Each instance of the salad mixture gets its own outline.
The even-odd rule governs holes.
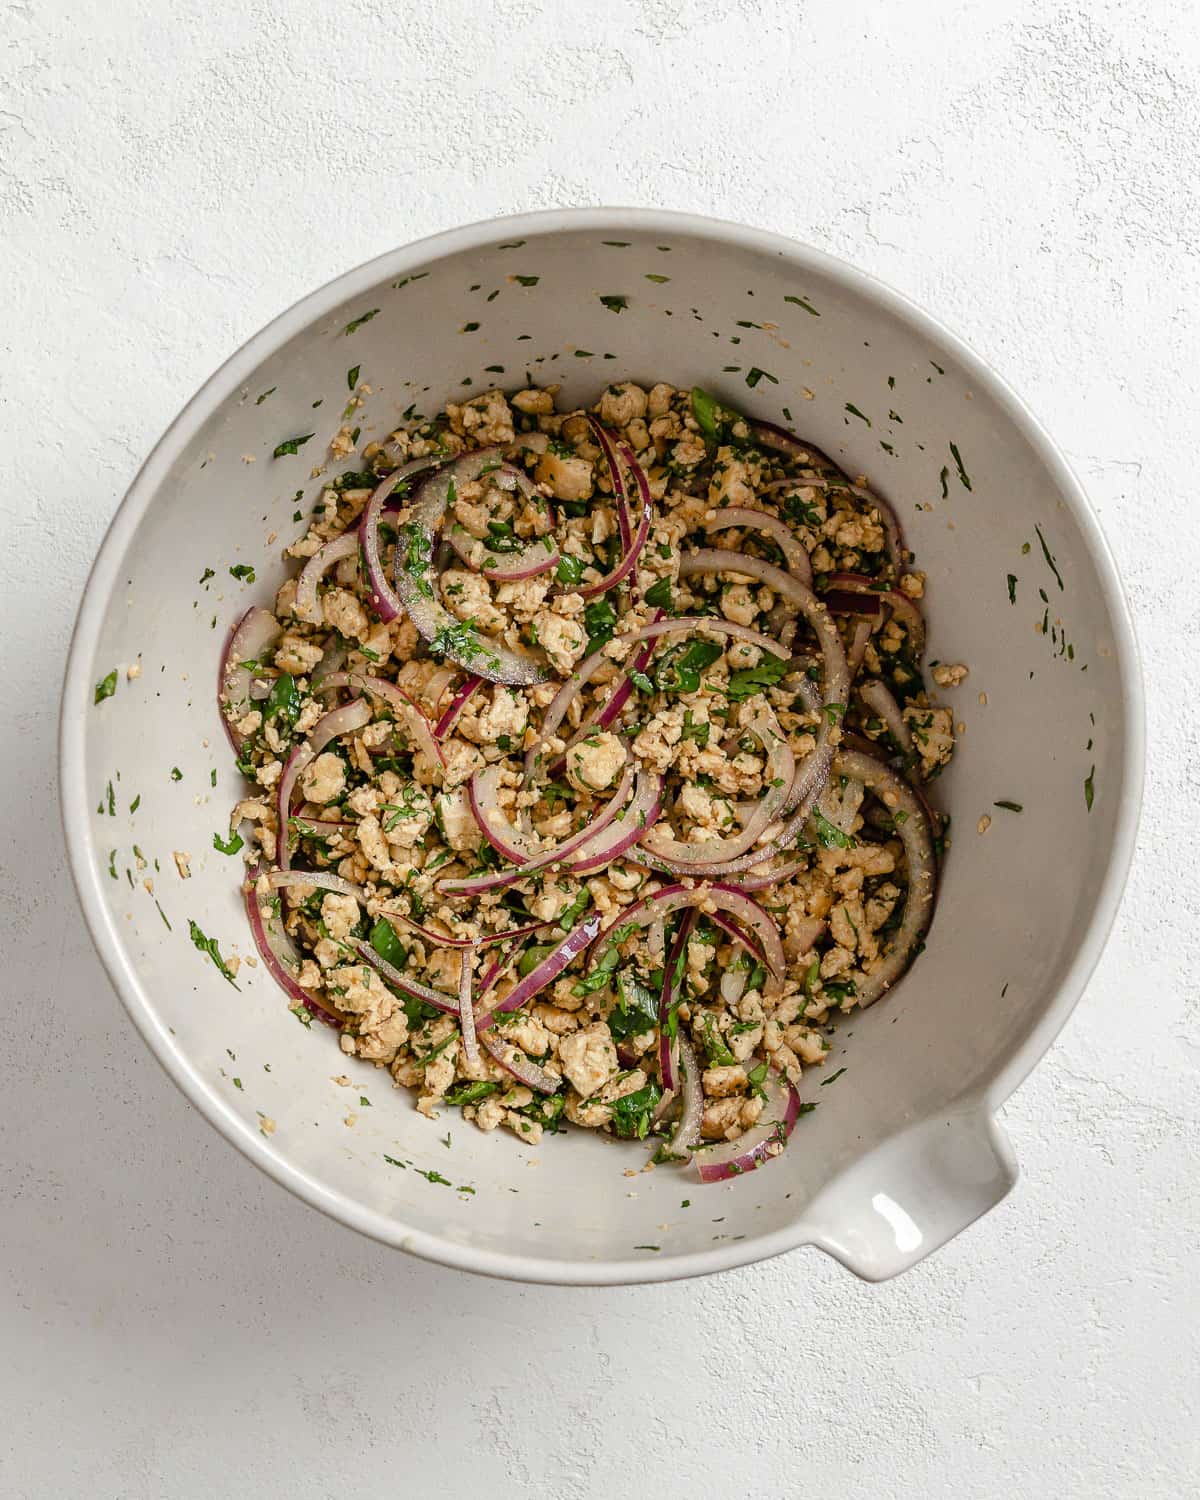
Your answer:
[[[653,1137],[658,1160],[694,1161],[705,1181],[731,1176],[780,1154],[802,1109],[796,1087],[804,1067],[823,1064],[833,1017],[884,996],[920,951],[933,911],[942,829],[924,793],[954,750],[952,713],[930,702],[923,674],[923,587],[891,507],[815,448],[774,425],[740,416],[703,390],[619,382],[587,409],[556,410],[557,387],[487,392],[361,450],[360,467],[326,482],[307,531],[285,554],[303,565],[279,590],[272,610],[251,608],[230,637],[220,671],[221,710],[251,792],[232,813],[247,853],[246,909],[260,955],[302,1019],[336,1027],[343,1052],[389,1070],[429,1118],[451,1105],[485,1131],[504,1125],[530,1143],[568,1123],[628,1139]]]

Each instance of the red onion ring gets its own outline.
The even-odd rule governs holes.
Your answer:
[[[400,547],[395,550],[395,595],[424,639],[464,669],[492,681],[529,687],[546,679],[547,673],[534,658],[513,652],[499,642],[485,636],[454,617],[434,595],[434,535],[443,525],[451,486],[478,478],[487,464],[495,462],[495,449],[466,454],[435,474],[421,486],[411,513],[416,565],[406,565]]]
[[[879,679],[869,679],[861,684],[859,691],[860,698],[864,705],[880,718],[901,752],[909,760],[915,757],[915,750],[910,729],[903,717],[902,711],[890,689]]]
[[[904,847],[908,871],[908,884],[902,921],[893,936],[891,948],[857,986],[856,1001],[864,1009],[883,995],[908,968],[932,921],[935,902],[937,874],[931,830],[924,803],[914,790],[873,755],[843,748],[834,759],[833,772],[859,782],[875,795],[893,816],[895,830]]]
[[[600,869],[611,864],[640,842],[654,825],[661,812],[663,778],[657,773],[638,767],[634,794],[630,804],[618,814],[612,823],[566,861],[567,867],[577,877]]]
[[[518,581],[537,576],[557,566],[560,556],[559,548],[551,538],[535,537],[515,552],[507,554],[498,553],[488,548],[486,539],[475,538],[458,523],[446,527],[446,539],[460,559],[473,571],[483,573],[488,579],[500,582]],[[524,472],[509,464],[503,464],[494,472],[495,483],[506,489],[518,489],[526,498],[545,508],[545,504],[537,488]],[[496,456],[501,450],[494,448],[478,451]],[[479,562],[476,548],[487,555]]]
[[[326,543],[308,561],[298,577],[293,609],[297,617],[315,625],[324,623],[323,611],[318,595],[318,584],[326,572],[338,562],[359,552],[360,540],[357,531],[348,531]]]
[[[804,585],[812,588],[813,578],[810,556],[783,519],[749,507],[729,506],[708,513],[699,528],[707,533],[735,527],[760,531],[779,547],[784,556],[788,571]]]
[[[482,949],[499,943],[518,940],[544,931],[554,925],[551,921],[542,921],[475,938],[459,938],[425,927],[405,914],[393,910],[377,902],[370,910],[375,913],[415,934],[434,947],[448,947],[457,949],[476,948]],[[486,983],[481,982],[481,988],[486,988]]]
[[[701,874],[725,865],[746,853],[783,808],[793,786],[795,777],[795,758],[774,714],[768,709],[759,712],[745,729],[759,740],[767,756],[764,772],[766,787],[744,827],[738,834],[697,844],[673,838],[656,829],[652,837],[643,840],[642,846],[655,862],[675,874]]]
[[[365,691],[385,701],[398,715],[416,746],[435,765],[444,769],[446,764],[445,755],[428,717],[415,699],[400,686],[385,679],[356,672],[332,673],[324,679],[324,686],[331,688],[347,686]]]
[[[539,850],[537,842],[531,834],[513,824],[501,811],[499,801],[499,787],[504,768],[498,764],[474,771],[468,785],[468,797],[471,812],[490,846],[510,863],[523,866],[537,857]]]
[[[241,717],[253,707],[251,696],[252,672],[241,664],[246,661],[261,662],[265,655],[271,654],[282,632],[280,624],[270,612],[254,605],[245,613],[230,631],[222,654],[218,679],[218,699],[222,724],[235,751],[240,753],[246,739],[234,727],[232,719]]]
[[[480,1033],[479,1039],[499,1065],[527,1086],[544,1094],[555,1094],[562,1082],[561,1078],[540,1067],[514,1046],[498,1036],[493,1030]]]
[[[274,909],[274,903],[267,903],[265,909],[257,890],[257,883],[265,867],[261,865],[248,877],[243,886],[244,904],[254,943],[266,969],[290,998],[328,1026],[340,1030],[345,1019],[342,1014],[315,994],[301,987],[295,977],[301,966],[299,955],[283,927],[279,912]]]
[[[388,580],[379,549],[379,526],[385,503],[399,484],[445,460],[445,454],[424,457],[402,465],[381,481],[372,493],[360,521],[359,534],[371,595],[371,602],[377,616],[386,624],[400,616],[403,607],[401,599]]]
[[[466,704],[485,679],[474,673],[469,673],[463,683],[456,692],[452,701],[439,718],[433,730],[433,737],[440,742],[449,734]]]
[[[408,996],[420,1000],[445,1014],[459,1018],[460,1014],[458,1001],[411,978],[382,957],[367,941],[351,937],[349,945],[395,989]]]
[[[477,1028],[481,1035],[493,1026],[495,1015],[508,1013],[518,1010],[548,986],[577,958],[586,950],[595,938],[601,926],[601,916],[593,912],[575,927],[516,984],[503,1001],[495,1005],[485,1014],[476,1017]]]
[[[789,1079],[770,1070],[768,1076],[771,1097],[763,1114],[769,1115],[736,1140],[694,1153],[699,1177],[704,1183],[727,1180],[763,1165],[782,1153],[800,1114],[799,1095]]]
[[[784,977],[786,961],[777,929],[762,907],[738,887],[722,882],[712,882],[689,886],[678,884],[665,887],[623,909],[596,938],[598,953],[614,932],[631,924],[638,928],[681,908],[698,906],[707,917],[706,905],[711,905],[715,911],[721,903],[748,927],[759,940],[759,949],[749,948],[755,958],[765,962],[778,978]],[[740,927],[735,935],[745,943],[745,936]]]
[[[367,894],[361,886],[331,872],[279,869],[270,872],[267,877],[270,885],[274,890],[301,885],[307,885],[333,893],[351,896],[363,906],[367,903]]]
[[[477,1070],[481,1059],[477,1039],[472,994],[474,949],[460,951],[459,1015],[464,1055],[469,1066]]]
[[[582,850],[605,830],[629,800],[635,779],[635,765],[627,759],[617,788],[601,812],[563,842],[539,853],[515,869],[456,879],[444,879],[437,882],[437,891],[446,896],[469,896],[507,887],[552,864],[560,863],[577,850]]]
[[[636,578],[636,565],[648,538],[653,517],[653,501],[645,473],[627,445],[618,441],[614,443],[607,431],[593,415],[587,414],[587,420],[604,457],[611,476],[619,519],[624,515],[624,523],[621,527],[622,540],[631,528],[626,490],[620,471],[618,456],[623,459],[633,476],[640,495],[642,512],[637,526],[625,546],[624,554],[614,569],[597,583],[573,590],[586,598],[592,598],[610,590],[626,580],[634,582]]]
[[[697,911],[694,905],[685,912],[667,955],[658,1013],[659,1043],[658,1047],[660,1076],[663,1088],[675,1091],[678,1086],[676,1062],[677,1051],[669,1034],[669,1022],[676,986],[683,988],[686,975],[686,951],[692,933],[696,925]]]

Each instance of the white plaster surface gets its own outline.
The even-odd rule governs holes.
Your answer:
[[[1197,1234],[1200,912],[1194,869],[1200,781],[1195,640],[1199,557],[1200,25],[1193,0],[891,0],[157,0],[0,2],[0,315],[3,915],[0,1182],[0,1497],[494,1496],[577,1499],[628,1494],[728,1497],[1185,1497],[1200,1490]],[[355,1237],[290,1199],[210,1132],[149,1058],[104,979],[74,905],[57,827],[53,734],[62,661],[85,570],[128,481],[161,429],[212,368],[282,306],[345,267],[418,235],[499,212],[599,201],[663,205],[742,219],[808,239],[880,275],[947,320],[1024,393],[1078,466],[1115,546],[1138,618],[1149,681],[1150,767],[1141,848],[1116,934],[1075,1020],[1004,1114],[1025,1175],[1001,1209],[898,1282],[869,1288],[813,1251],[695,1284],[609,1292],[510,1287],[442,1272]]]

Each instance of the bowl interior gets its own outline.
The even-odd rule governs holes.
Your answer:
[[[1032,1038],[1061,1021],[1053,1006],[1103,891],[1130,763],[1125,639],[1101,545],[1067,478],[1001,392],[955,343],[877,286],[797,246],[694,222],[631,214],[465,232],[357,272],[352,295],[328,290],[260,335],[194,402],[149,462],[111,536],[89,589],[66,706],[67,817],[83,894],[107,961],[142,1028],[194,1099],[232,1138],[313,1200],[383,1237],[461,1265],[577,1278],[604,1261],[632,1277],[732,1262],[787,1244],[819,1189],[905,1126],[984,1095],[994,1105],[1021,1076]],[[825,1069],[808,1071],[801,1097],[820,1106],[800,1121],[791,1148],[768,1169],[716,1187],[670,1167],[644,1172],[645,1151],[571,1131],[528,1148],[505,1131],[485,1136],[451,1110],[431,1124],[384,1072],[342,1056],[332,1033],[299,1025],[265,971],[242,964],[234,989],[195,943],[212,937],[225,955],[253,953],[237,891],[242,865],[212,847],[242,789],[214,701],[218,657],[229,623],[252,602],[268,603],[285,572],[280,552],[317,496],[328,447],[355,378],[372,388],[356,423],[381,437],[403,418],[489,387],[555,382],[580,401],[618,378],[707,385],[732,406],[795,428],[892,499],[928,581],[929,658],[969,665],[965,685],[944,695],[964,729],[955,762],[933,791],[953,822],[940,904],[924,955],[891,997],[843,1022]],[[117,668],[116,694],[93,706],[91,686]],[[272,458],[279,443],[309,435],[296,453]],[[175,851],[189,855],[190,879],[179,878]]]

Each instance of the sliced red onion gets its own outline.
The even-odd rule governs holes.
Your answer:
[[[623,443],[614,442],[606,430],[593,415],[587,414],[588,423],[606,461],[612,481],[624,551],[615,568],[597,583],[573,590],[586,598],[595,597],[626,581],[636,581],[636,565],[648,538],[653,518],[653,502],[646,475],[629,447]],[[636,530],[632,529],[628,506],[628,499],[618,460],[618,453],[633,475],[641,500],[641,514]]]
[[[277,857],[280,868],[285,871],[289,868],[290,860],[288,832],[294,789],[300,775],[316,756],[310,743],[301,743],[292,748],[284,765],[276,790],[276,804],[278,824]]]
[[[437,884],[438,892],[450,896],[471,896],[506,887],[547,866],[565,861],[569,855],[589,844],[605,830],[629,800],[635,777],[635,764],[627,759],[617,788],[602,810],[563,842],[539,853],[516,869],[463,878],[440,880]]]
[[[361,886],[331,872],[281,869],[270,872],[267,878],[273,890],[298,886],[309,886],[338,894],[351,896],[362,905],[366,906],[367,894]]]
[[[420,633],[436,650],[469,671],[488,679],[510,685],[530,686],[547,679],[547,670],[531,657],[514,652],[455,618],[436,597],[434,583],[434,536],[443,524],[451,487],[477,478],[488,466],[497,464],[494,448],[464,455],[437,473],[421,487],[412,510],[412,557],[406,560],[405,547],[396,547],[396,596]]]
[[[659,1042],[658,1046],[660,1075],[663,1088],[675,1091],[678,1087],[676,1060],[678,1050],[670,1037],[669,1022],[677,988],[682,990],[686,974],[686,957],[687,947],[697,919],[696,907],[692,906],[684,912],[666,959],[658,1015]]]
[[[252,671],[242,664],[247,661],[260,662],[272,654],[282,631],[280,624],[269,611],[256,606],[250,608],[234,626],[226,642],[219,671],[218,695],[224,729],[235,751],[240,751],[246,739],[235,728],[232,720],[243,717],[253,706],[251,699]]]
[[[897,569],[903,567],[908,555],[900,522],[892,506],[870,490],[851,481],[847,473],[822,450],[809,443],[802,442],[784,429],[771,422],[752,420],[749,425],[758,443],[788,456],[803,464],[815,466],[823,465],[839,477],[850,491],[863,501],[877,510],[887,538],[887,548],[890,560]]]
[[[492,1007],[486,1015],[477,1016],[476,1023],[481,1035],[492,1026],[495,1015],[516,1011],[547,987],[577,958],[583,953],[595,938],[601,926],[601,918],[597,913],[591,913],[567,934],[530,972],[516,984],[503,1001]]]
[[[786,1077],[770,1070],[767,1077],[768,1102],[758,1123],[735,1141],[704,1148],[694,1154],[700,1180],[706,1182],[726,1180],[754,1169],[781,1154],[800,1114],[801,1105],[797,1090]]]
[[[314,756],[318,755],[335,739],[363,728],[371,721],[372,713],[369,705],[359,697],[350,702],[325,714],[311,729],[308,742]]]
[[[879,679],[869,679],[860,685],[859,695],[863,703],[881,719],[885,728],[906,758],[912,758],[915,753],[911,732],[900,707],[890,689]]]
[[[826,576],[822,583],[825,591],[822,596],[827,602],[830,596],[847,601],[840,608],[841,612],[876,615],[884,602],[891,608],[893,616],[908,629],[914,654],[920,657],[925,647],[925,626],[923,617],[915,602],[900,590],[881,586],[880,581],[865,575],[849,573],[835,573]]]
[[[311,674],[311,690],[314,696],[321,696],[328,690],[326,680],[330,676],[344,670],[348,654],[345,644],[340,637],[335,637],[334,641],[325,648],[324,653]]]
[[[467,702],[485,679],[474,673],[469,673],[455,694],[450,704],[439,718],[433,730],[434,738],[439,742],[445,739],[453,727]]]
[[[628,807],[621,811],[607,828],[596,835],[565,862],[573,875],[580,876],[605,867],[625,854],[642,840],[655,823],[661,812],[663,779],[658,773],[639,768],[633,797]]]
[[[357,530],[345,533],[324,544],[307,562],[298,578],[293,608],[297,617],[315,625],[323,624],[323,612],[318,593],[319,582],[328,570],[338,562],[359,553],[360,539]]]
[[[606,942],[615,931],[630,925],[640,928],[681,908],[698,907],[705,916],[711,915],[706,908],[716,911],[722,906],[738,920],[737,936],[745,943],[743,928],[748,929],[757,940],[757,946],[749,949],[756,958],[762,960],[780,978],[784,976],[786,961],[776,926],[762,907],[738,887],[721,882],[691,885],[677,884],[667,886],[623,909],[597,939],[597,951],[602,952]]]
[[[460,524],[454,523],[446,528],[446,539],[460,559],[475,571],[484,573],[489,579],[500,582],[517,581],[537,576],[557,566],[560,555],[558,545],[551,536],[536,537],[510,553],[499,553],[489,548],[486,539],[475,538]],[[536,486],[523,471],[509,464],[502,464],[490,472],[495,483],[502,488],[519,490],[527,499],[545,509],[545,503]],[[499,449],[479,450],[490,455],[490,462],[497,461]]]
[[[869,619],[859,617],[855,622],[851,642],[847,651],[847,660],[852,682],[856,678],[864,660],[866,647],[872,632],[872,625]]]
[[[678,1040],[678,1071],[682,1074],[683,1086],[681,1111],[670,1142],[671,1154],[686,1157],[699,1144],[704,1101],[702,1085],[702,1071],[695,1051],[690,1041],[681,1031]]]
[[[424,457],[402,465],[381,481],[372,494],[360,521],[359,534],[374,611],[384,623],[389,623],[400,615],[403,606],[400,597],[392,587],[382,563],[379,544],[379,526],[385,503],[401,483],[445,460],[443,454]]]
[[[773,888],[782,884],[797,874],[807,869],[807,863],[803,861],[792,861],[763,872],[757,866],[754,874],[739,875],[738,886],[747,893]]]
[[[459,1014],[463,1049],[468,1066],[478,1068],[480,1057],[476,1031],[472,992],[474,951],[470,949],[460,952]]]
[[[802,583],[811,588],[813,577],[809,555],[787,523],[779,518],[749,507],[728,506],[709,513],[701,523],[701,530],[713,532],[734,527],[757,530],[767,536],[783,553],[788,571]]]
[[[385,959],[367,942],[361,939],[350,938],[350,946],[394,988],[411,998],[418,999],[446,1014],[459,1018],[459,1005],[457,999],[422,984],[398,969]]]
[[[656,863],[677,874],[703,874],[740,857],[750,849],[783,808],[792,790],[795,776],[795,758],[773,712],[764,708],[744,728],[760,741],[767,756],[764,773],[765,790],[743,829],[735,835],[696,844],[673,838],[656,829],[641,842]]]
[[[561,1078],[539,1066],[517,1048],[503,1039],[493,1030],[481,1032],[479,1038],[497,1063],[521,1082],[536,1091],[546,1094],[553,1094],[557,1092],[562,1082]]]
[[[256,882],[264,871],[262,865],[248,877],[243,889],[244,904],[254,943],[266,969],[292,1000],[331,1028],[340,1029],[345,1020],[338,1011],[314,993],[300,986],[296,977],[301,967],[300,957],[284,928],[277,902],[260,900]]]
[[[857,985],[856,1003],[863,1008],[875,1002],[907,970],[932,921],[936,890],[936,862],[929,820],[922,800],[907,783],[871,754],[843,748],[834,759],[834,775],[843,775],[860,782],[878,798],[893,818],[895,831],[905,850],[908,880],[904,912],[899,928],[891,935],[890,949]]]
[[[538,856],[540,849],[538,841],[527,831],[513,824],[501,809],[499,799],[500,782],[504,772],[503,766],[495,764],[473,773],[468,786],[468,795],[471,812],[490,846],[511,863],[524,867]]]
[[[410,740],[435,766],[446,767],[445,755],[435,736],[435,731],[423,709],[411,695],[398,685],[382,678],[353,672],[331,674],[324,680],[327,687],[347,686],[364,691],[387,702],[406,729]],[[317,732],[316,727],[313,732],[314,740]]]

